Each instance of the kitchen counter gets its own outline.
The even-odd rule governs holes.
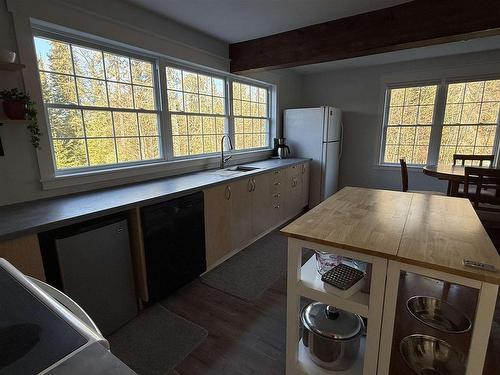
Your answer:
[[[465,199],[416,193],[411,193],[350,187],[346,187],[283,229],[282,233],[287,236],[410,264],[490,283],[500,285],[500,272],[495,273],[462,266],[462,259],[469,259],[491,264],[500,269],[500,257],[497,252],[469,201]]]
[[[175,176],[110,188],[42,200],[28,202],[0,207],[0,240],[11,239],[26,233],[34,233],[52,229],[89,219],[126,210],[133,207],[148,205],[161,201],[204,189],[211,186],[228,182],[238,179],[256,175],[302,163],[310,159],[289,158],[291,159],[271,159],[243,164],[260,169],[246,172],[237,172],[215,169]]]

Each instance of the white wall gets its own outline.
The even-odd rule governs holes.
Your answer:
[[[21,19],[27,21],[29,17],[88,33],[104,38],[190,62],[225,71],[229,70],[228,47],[226,43],[120,0],[0,0],[0,47],[18,51],[18,43],[22,38],[16,35],[11,10],[16,16],[16,20]],[[29,136],[24,126],[0,126],[0,132],[6,156],[0,158],[0,205],[32,200],[154,178],[180,172],[164,167],[158,167],[153,173],[141,176],[131,174],[121,179],[47,190],[43,190],[40,181],[40,172],[35,151],[30,143]],[[285,92],[276,106],[283,107],[295,102],[294,94],[300,82],[299,75],[292,73],[271,73],[269,82],[285,88]],[[21,73],[10,73],[0,72],[0,88],[24,87],[23,77]],[[36,74],[35,62],[25,56],[21,56],[21,62],[27,65],[24,74],[29,76]],[[199,168],[205,168],[204,163],[199,163]]]
[[[340,185],[401,190],[401,177],[399,168],[383,168],[377,166],[382,119],[384,87],[386,82],[403,82],[446,77],[474,76],[484,74],[500,74],[500,50],[487,52],[464,55],[451,56],[401,63],[351,69],[345,69],[305,75],[303,82],[303,105],[310,106],[331,105],[342,109],[345,133],[343,154],[340,171]],[[423,174],[421,169],[410,171],[409,182],[411,190],[446,190],[446,184]]]

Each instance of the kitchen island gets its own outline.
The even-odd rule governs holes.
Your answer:
[[[442,287],[442,298],[446,299],[450,285],[474,291],[478,297],[474,299],[476,303],[464,366],[464,373],[468,375],[482,374],[500,278],[500,274],[466,267],[461,263],[464,258],[494,265],[500,270],[500,258],[469,201],[465,199],[413,193],[346,187],[284,228],[281,233],[289,237],[287,323],[287,374],[337,374],[315,365],[309,358],[299,336],[299,313],[301,296],[364,316],[368,321],[366,337],[362,341],[359,359],[354,367],[341,373],[346,374],[384,374],[395,373],[391,368],[391,361],[396,361],[393,349],[398,299],[402,277],[406,273],[438,281]],[[371,265],[371,285],[368,293],[358,292],[345,299],[330,293],[316,271],[314,257],[301,267],[301,257],[303,249],[312,249],[336,254],[348,258],[359,260]]]

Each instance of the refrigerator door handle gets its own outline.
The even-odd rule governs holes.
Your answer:
[[[341,159],[343,151],[343,141],[344,125],[342,121],[341,122],[341,128],[340,141],[339,156],[339,160]]]

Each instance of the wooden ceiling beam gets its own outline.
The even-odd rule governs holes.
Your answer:
[[[231,62],[231,72],[236,73],[291,67],[350,58],[411,48],[420,47],[500,34],[500,0],[415,0],[410,2],[392,7],[301,28],[261,38],[230,44],[229,51]]]

